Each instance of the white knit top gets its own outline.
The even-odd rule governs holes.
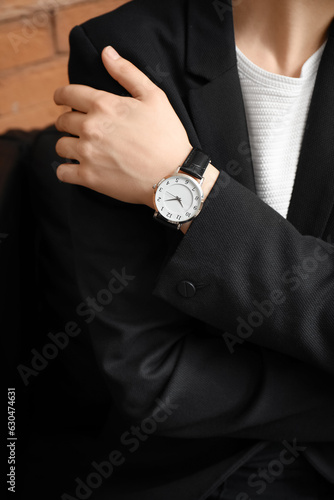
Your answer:
[[[250,61],[240,50],[236,48],[238,68],[245,109],[252,155],[257,193],[259,197],[286,218],[292,193],[303,136],[317,72],[325,44],[310,57],[304,64],[299,79],[271,73],[259,67]]]

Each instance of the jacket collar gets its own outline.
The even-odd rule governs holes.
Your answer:
[[[197,84],[189,91],[188,100],[189,110],[197,135],[193,140],[194,144],[211,154],[212,162],[218,169],[227,171],[233,178],[255,193],[256,191],[246,118],[237,66],[234,35],[232,7],[230,1],[222,2],[207,0],[188,0],[188,22],[186,63],[188,73],[196,77]],[[322,236],[334,205],[334,20],[329,31],[329,37],[321,61],[308,117],[291,201],[287,218],[301,233]]]
[[[255,186],[246,119],[237,67],[232,9],[230,1],[188,0],[188,18],[187,51],[186,61],[188,73],[195,76],[196,85],[189,91],[188,100],[189,111],[197,134],[197,142],[191,137],[194,146],[200,147],[211,155],[212,163],[219,169],[226,171],[255,193]]]
[[[324,234],[327,222],[334,207],[334,20],[329,31],[328,40],[320,63],[304,134],[293,192],[288,213],[288,219],[304,234],[310,234],[320,237]]]
[[[209,80],[213,80],[236,64],[236,60],[232,9],[230,0],[223,1],[199,0],[189,0],[188,5],[187,44],[188,50],[186,58],[186,68],[189,73]]]

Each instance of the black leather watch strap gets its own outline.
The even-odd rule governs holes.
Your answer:
[[[178,230],[180,228],[180,224],[175,224],[170,221],[162,216],[158,211],[155,215],[154,213],[154,218],[159,222],[167,226],[172,229]]]
[[[210,157],[198,148],[193,148],[192,150],[183,164],[180,168],[180,172],[186,173],[198,179],[202,179],[205,171],[207,167],[211,160]]]

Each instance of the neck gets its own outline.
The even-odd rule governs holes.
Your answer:
[[[236,44],[243,53],[256,64],[268,71],[288,76],[299,77],[303,65],[308,58],[326,41],[329,27],[334,17],[334,0],[240,0],[233,6],[233,12]]]

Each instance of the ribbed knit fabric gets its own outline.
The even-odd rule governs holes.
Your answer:
[[[251,62],[240,50],[236,47],[238,68],[246,115],[253,161],[255,180],[258,196],[283,216],[286,218],[293,188],[300,150],[309,108],[314,87],[318,68],[325,45],[324,43],[304,64],[299,78],[293,78],[268,72]]]

